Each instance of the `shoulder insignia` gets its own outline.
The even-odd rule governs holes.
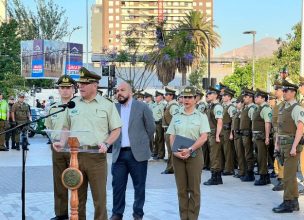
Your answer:
[[[111,102],[113,102],[113,100],[109,99],[111,98],[106,97],[107,100]]]
[[[304,111],[301,111],[300,114],[303,118],[304,116]]]
[[[268,113],[268,117],[272,118],[270,117],[272,117],[272,113],[270,113],[272,112]]]
[[[215,113],[218,115],[221,115],[222,113],[223,112],[219,110]]]

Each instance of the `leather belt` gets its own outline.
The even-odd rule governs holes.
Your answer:
[[[82,150],[86,150],[84,151],[89,150],[99,150],[99,147],[97,146],[85,145],[84,145],[80,146],[81,151]]]
[[[264,133],[262,131],[252,131],[253,134],[257,134]]]
[[[131,147],[123,147],[122,146],[121,151],[131,151]]]

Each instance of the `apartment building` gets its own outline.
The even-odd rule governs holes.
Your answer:
[[[5,21],[6,21],[7,17],[7,6],[6,8],[7,4],[7,0],[0,0],[0,24]]]

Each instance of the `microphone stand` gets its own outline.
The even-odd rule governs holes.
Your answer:
[[[25,220],[25,174],[26,156],[26,151],[28,151],[28,141],[27,136],[25,131],[22,131],[22,136],[21,134],[22,140],[22,183],[21,197],[22,203],[22,220]],[[23,130],[23,128],[33,123],[35,123],[39,121],[40,120],[47,118],[51,116],[59,113],[65,111],[66,107],[69,107],[67,106],[63,107],[62,108],[62,109],[52,113],[48,115],[43,116],[38,119],[31,121],[18,125],[15,127],[0,133],[0,135],[13,131],[18,129]]]

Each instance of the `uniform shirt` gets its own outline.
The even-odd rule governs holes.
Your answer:
[[[152,110],[154,120],[157,122],[161,120],[164,114],[164,110],[165,106],[163,102],[158,102],[160,103],[155,103]]]
[[[147,103],[146,103],[152,112],[152,110],[155,104],[152,100],[151,102]]]
[[[208,106],[207,103],[203,102],[205,101],[200,100],[197,104],[197,110],[202,113],[204,113]]]
[[[17,102],[13,104],[12,108],[12,112],[14,112],[15,116],[15,121],[25,121],[29,119],[28,115],[30,114],[30,109],[29,105],[24,102],[21,102],[17,101]]]
[[[227,111],[228,111],[228,113],[231,119],[233,117],[237,111],[235,104],[234,106],[232,102],[227,102],[229,103],[223,103],[222,106],[225,107],[229,106],[230,104],[230,106]]]
[[[111,131],[122,126],[122,123],[116,107],[114,103],[103,97],[97,94],[95,98],[90,102],[86,102],[82,97],[78,97],[74,99],[75,104],[75,108],[67,110],[66,116],[64,119],[63,126],[73,131],[90,131],[82,136],[83,139],[79,140],[81,145],[88,145],[95,146],[104,142],[105,142],[109,135],[109,131]]]
[[[246,108],[250,108],[248,112],[248,116],[252,121],[254,110],[256,109],[256,105],[254,103],[250,103],[250,104],[246,106]],[[250,107],[253,106],[255,107]]]
[[[297,126],[299,121],[302,121],[300,122],[304,123],[304,108],[299,105],[298,105],[294,107],[291,114],[293,120],[296,126]],[[294,104],[298,102],[295,100],[293,100],[289,102],[286,102],[284,107],[285,109],[288,108]]]
[[[215,105],[213,112],[214,111],[215,120],[216,119],[222,119],[223,117],[223,106],[220,104],[216,104],[218,105]],[[217,101],[215,102],[213,102],[213,104],[220,103]]]
[[[266,107],[265,107],[261,110],[260,115],[262,119],[266,122],[267,122],[271,123],[272,119],[272,110],[270,106]],[[263,103],[262,103],[260,107],[262,108],[262,107],[268,103],[265,102]]]
[[[206,115],[201,113],[196,109],[190,114],[186,114],[186,113],[183,108],[183,110],[182,111],[173,116],[172,120],[170,124],[166,133],[168,134],[175,135],[179,135],[185,137],[187,137],[191,139],[196,140],[199,138],[202,133],[208,133],[210,132],[210,128],[207,116]]]
[[[172,104],[175,103],[175,104],[170,107],[170,113],[172,116],[178,113],[180,109],[178,102],[175,100],[170,101],[167,105],[166,108]]]

